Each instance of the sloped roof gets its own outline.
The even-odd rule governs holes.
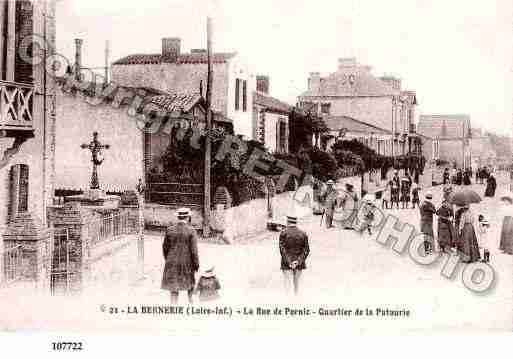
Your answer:
[[[164,56],[161,54],[132,54],[117,60],[112,65],[124,65],[147,64],[173,63],[180,64],[207,64],[207,54],[202,52],[197,53],[188,53],[180,54],[175,61],[171,61],[169,57]],[[216,53],[212,54],[212,63],[224,63],[235,56],[237,54],[235,53]]]
[[[347,73],[335,72],[324,78],[321,78],[319,89],[319,91],[313,91],[309,90],[302,93],[299,97],[324,96],[353,97],[361,96],[376,97],[397,95],[401,92],[393,88],[389,84],[367,72],[359,72],[354,74],[354,81],[349,81],[349,76]]]
[[[327,116],[323,118],[328,128],[333,131],[337,131],[341,129],[347,129],[348,132],[359,132],[381,134],[391,134],[391,131],[355,119],[347,116]]]
[[[157,106],[161,109],[167,112],[172,113],[178,112],[182,113],[186,113],[190,111],[195,105],[203,101],[202,96],[198,93],[174,93],[172,94],[168,94],[155,96],[151,97],[149,103]]]
[[[260,92],[253,92],[253,102],[257,105],[259,105],[270,111],[284,114],[288,114],[291,110],[292,106],[286,103],[268,95],[264,94]]]
[[[470,115],[456,114],[454,115],[420,115],[417,128],[417,132],[432,138],[438,138],[442,139],[447,138],[462,138],[463,136],[467,137],[469,135],[470,123]]]

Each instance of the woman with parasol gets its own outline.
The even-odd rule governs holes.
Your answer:
[[[476,219],[470,207],[470,203],[477,203],[481,202],[481,197],[475,192],[469,189],[462,189],[448,196],[448,202],[461,207],[456,213],[455,218],[455,229],[457,233],[457,249],[461,252],[464,262],[468,263],[475,262],[480,260],[480,255],[477,236],[477,224]]]

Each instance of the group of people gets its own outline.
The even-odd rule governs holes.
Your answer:
[[[393,178],[388,182],[382,195],[382,209],[393,209],[394,203],[398,209],[401,202],[401,209],[409,208],[410,200],[412,204],[412,208],[415,208],[420,203],[419,194],[420,188],[417,183],[413,181],[411,177],[408,173],[400,180],[398,172],[396,169],[394,172]]]
[[[420,232],[425,236],[424,245],[425,254],[431,254],[435,248],[435,237],[433,229],[433,225],[434,217],[437,216],[438,224],[437,239],[439,250],[446,253],[456,252],[460,254],[463,262],[469,263],[481,260],[486,262],[489,261],[489,252],[486,248],[486,242],[485,238],[489,225],[488,221],[481,215],[476,218],[468,203],[460,207],[455,211],[452,204],[448,201],[452,188],[448,186],[444,188],[442,204],[436,209],[432,201],[433,196],[431,192],[426,193],[425,199],[420,206]]]
[[[453,168],[451,174],[448,168],[445,168],[443,174],[443,185],[455,184],[459,186],[464,185],[471,185],[472,181],[473,171],[471,167],[464,169],[458,168],[460,169]],[[485,197],[494,197],[497,185],[496,180],[493,173],[493,169],[489,168],[485,166],[486,167],[479,167],[475,172],[475,184],[483,184],[486,180],[486,184]]]
[[[200,268],[197,241],[197,235],[196,231],[191,224],[191,214],[189,208],[181,208],[176,212],[177,219],[177,223],[167,228],[162,247],[165,263],[161,286],[161,288],[170,292],[170,299],[172,304],[178,302],[179,291],[186,291],[188,296],[189,303],[193,303],[193,295],[198,294],[199,301],[208,301],[215,300],[219,298],[220,283],[215,274],[213,266],[207,266],[196,282],[195,277]]]
[[[442,179],[444,185],[450,184],[461,185],[472,185],[471,179],[473,174],[473,171],[471,167],[463,169],[461,168],[453,168],[451,174],[448,168],[445,168],[443,174],[443,181]]]

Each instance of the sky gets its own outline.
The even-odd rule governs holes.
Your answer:
[[[74,38],[84,38],[83,59],[85,66],[103,66],[105,41],[110,41],[112,61],[132,53],[160,53],[162,37],[181,37],[183,50],[206,47],[206,17],[211,16],[213,20],[213,42],[215,51],[236,51],[249,63],[256,73],[269,75],[271,95],[292,104],[296,103],[298,95],[306,89],[309,72],[316,71],[326,74],[336,71],[339,57],[356,57],[361,64],[372,66],[374,75],[392,74],[402,79],[403,88],[416,91],[418,101],[417,114],[463,113],[471,115],[473,127],[479,127],[503,134],[510,134],[513,126],[513,2],[509,0],[468,1],[458,0],[337,0],[294,1],[260,0],[256,1],[230,0],[57,0],[57,47],[59,52],[70,59],[74,58]]]

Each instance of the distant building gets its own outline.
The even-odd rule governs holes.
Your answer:
[[[416,93],[412,91],[404,91],[401,87],[401,80],[391,76],[377,77],[371,73],[371,67],[358,64],[355,58],[341,58],[339,62],[338,70],[322,78],[318,72],[311,72],[308,81],[308,89],[298,97],[300,107],[306,110],[321,116],[328,122],[331,130],[336,131],[349,123],[354,124],[358,123],[358,128],[361,133],[361,137],[371,142],[377,140],[370,137],[378,133],[388,135],[379,140],[384,143],[380,147],[386,148],[385,152],[395,156],[404,155],[421,147],[420,139],[415,130],[415,107],[417,103]]]
[[[470,116],[465,114],[445,115],[437,114],[439,115],[420,115],[419,119],[418,130],[419,134],[433,138],[433,151],[432,155],[433,159],[438,159],[447,161],[459,167],[468,167],[472,165],[471,138],[472,137]]]
[[[257,90],[253,94],[253,139],[263,143],[266,148],[272,153],[277,152],[286,154],[289,150],[289,116],[292,110],[292,106],[273,97],[269,96],[269,78],[266,76],[257,76]]]
[[[189,53],[183,53],[181,49],[181,38],[162,38],[162,53],[154,54],[133,54],[120,59],[114,62],[111,67],[111,76],[112,82],[122,86],[137,87],[147,87],[172,93],[187,93],[200,92],[205,97],[207,85],[207,54],[205,49],[194,49]],[[256,87],[255,76],[237,53],[215,53],[212,55],[213,61],[213,79],[212,108],[232,121],[235,133],[251,139],[253,134],[252,119],[253,93]]]

